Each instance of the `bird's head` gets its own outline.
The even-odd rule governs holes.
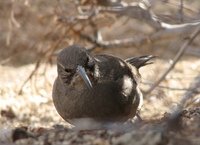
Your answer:
[[[79,45],[73,45],[64,49],[59,53],[57,61],[58,73],[61,77],[64,82],[69,83],[71,82],[73,76],[78,73],[83,79],[86,84],[89,88],[90,89],[92,89],[92,85],[90,80],[86,72],[87,70],[91,71],[94,70],[95,62],[92,55],[83,47]]]

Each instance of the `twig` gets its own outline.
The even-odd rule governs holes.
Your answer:
[[[195,91],[194,92],[192,91],[187,91],[184,95],[182,101],[181,99],[180,104],[177,108],[169,117],[167,125],[168,126],[167,129],[169,131],[173,130],[175,131],[179,131],[182,127],[181,121],[182,111],[184,107],[188,107],[186,105],[186,103],[189,99],[193,97]],[[194,79],[191,84],[189,89],[191,90],[198,90],[196,89],[200,88],[200,74],[198,74]]]
[[[114,13],[120,15],[125,15],[132,18],[144,21],[148,24],[153,28],[156,30],[158,30],[162,29],[162,27],[160,23],[160,21],[152,11],[148,7],[145,3],[135,2],[128,5],[119,7],[107,8],[102,8],[104,7],[99,8],[99,12],[105,12]]]
[[[127,16],[134,19],[139,19],[137,20],[143,21],[151,26],[156,32],[147,36],[137,39],[132,38],[116,40],[107,41],[102,39],[100,42],[97,38],[99,37],[90,38],[88,34],[84,34],[80,32],[79,33],[82,38],[95,45],[91,47],[91,50],[95,48],[97,47],[95,46],[100,46],[104,48],[112,48],[116,47],[133,46],[143,44],[150,41],[155,41],[162,38],[169,38],[171,39],[180,35],[184,33],[192,32],[199,24],[200,26],[200,22],[186,23],[173,25],[175,24],[170,24],[163,22],[152,12],[151,8],[151,4],[147,4],[146,2],[132,2],[134,3],[116,6],[105,7],[97,5],[93,5],[91,9],[88,8],[88,12],[85,12],[79,11],[79,15],[73,16],[58,16],[60,21],[60,22],[65,23],[72,26],[72,28],[76,24],[83,23],[81,22],[86,21],[93,22],[89,24],[92,29],[93,27],[92,23],[95,24],[97,23],[94,21],[96,16],[101,13],[107,13],[116,14],[122,16]],[[82,5],[76,4],[77,8],[81,10]],[[100,33],[99,29],[97,33]],[[87,5],[85,8],[87,9]]]
[[[180,22],[183,22],[183,0],[180,0],[180,5],[179,12],[179,16]]]
[[[2,60],[0,63],[0,65],[4,65],[14,59],[16,56],[21,54],[21,51],[20,51],[16,53],[14,53],[7,58]]]
[[[180,103],[182,105],[180,106],[186,107],[186,102],[195,94],[198,89],[199,87],[200,89],[200,72],[194,79],[189,88],[190,90],[194,90],[192,91],[186,91],[186,92],[183,97],[183,98]]]
[[[24,82],[20,88],[19,93],[18,91],[18,95],[21,95],[22,93],[22,91],[27,82],[30,80],[35,73],[39,67],[40,63],[42,59],[45,54],[42,54],[39,58],[36,64],[34,69],[28,77]]]
[[[46,55],[50,53],[49,57],[50,56],[51,56],[55,50],[55,49],[60,43],[64,38],[65,34],[67,33],[69,29],[67,30],[66,30],[64,34],[59,38],[59,40],[54,43],[47,48],[46,49],[43,53],[42,52],[38,60],[37,61],[34,69],[28,77],[24,82],[21,87],[18,93],[19,95],[21,94],[23,89],[26,84],[34,75],[37,71],[40,65],[42,60],[48,56]]]
[[[184,5],[183,7],[184,9],[192,12],[197,14],[200,12],[198,10],[193,7],[187,6],[189,5]],[[171,0],[167,0],[163,2],[173,5],[178,6],[180,5],[177,1]]]
[[[153,86],[143,93],[149,94],[147,93],[149,93],[153,90],[155,90],[153,89],[161,83],[159,82],[162,82],[170,71],[173,69],[177,62],[181,57],[184,53],[187,48],[187,47],[195,38],[199,33],[200,31],[200,25],[191,35],[190,37],[183,45],[180,49],[178,53],[176,55],[173,60],[173,62],[170,66],[165,72]]]
[[[196,94],[200,93],[200,91],[194,90],[195,89],[181,88],[169,87],[167,86],[159,85],[156,87],[160,88],[172,90],[177,91],[185,91],[192,92]],[[142,81],[141,83],[145,85],[152,85],[155,83],[150,82],[146,82]]]
[[[134,46],[139,45],[148,41],[148,39],[147,39],[148,37],[142,37],[137,39],[131,38],[124,39],[120,40],[104,41],[103,39],[99,41],[96,41],[96,39],[93,39],[88,36],[85,34],[80,34],[80,38],[81,37],[86,40],[90,42],[91,43],[96,44],[94,45],[100,46],[104,48],[113,48],[127,46],[125,47],[130,46]]]

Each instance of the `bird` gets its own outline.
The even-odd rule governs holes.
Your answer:
[[[54,105],[59,115],[65,120],[73,125],[73,120],[85,118],[89,118],[93,119],[97,121],[108,122],[125,122],[135,117],[138,113],[141,108],[143,101],[143,96],[141,91],[138,85],[140,81],[141,76],[139,72],[139,68],[146,65],[153,63],[151,60],[156,56],[149,55],[130,58],[124,60],[109,54],[93,54],[88,51],[85,47],[78,44],[74,44],[65,48],[58,54],[57,61],[57,76],[54,82],[53,87],[52,96]]]

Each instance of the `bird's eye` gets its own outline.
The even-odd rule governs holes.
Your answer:
[[[59,69],[60,70],[62,71],[65,70],[63,71],[68,73],[72,72],[72,69],[67,68],[63,65],[60,63],[58,63]]]
[[[68,72],[72,72],[72,69],[64,68],[64,71],[70,73]]]

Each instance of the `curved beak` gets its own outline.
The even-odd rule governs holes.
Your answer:
[[[85,71],[84,67],[81,66],[79,65],[78,64],[77,71],[81,76],[89,89],[91,90],[92,89],[92,85],[91,82],[88,77]]]

